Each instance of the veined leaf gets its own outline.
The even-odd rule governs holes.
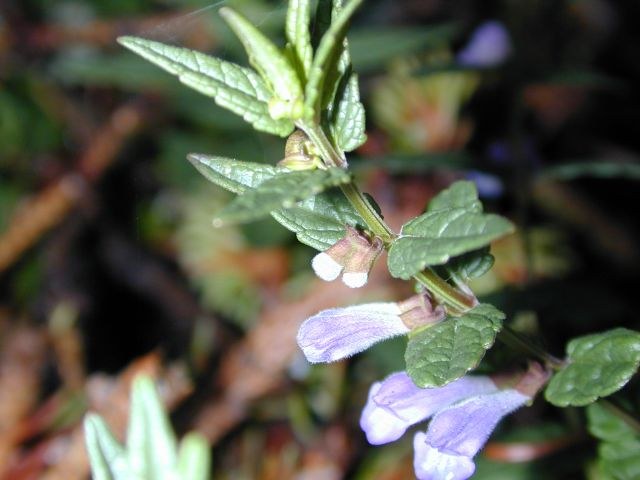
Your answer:
[[[120,37],[117,42],[169,72],[177,76],[182,83],[214,99],[217,104],[239,115],[259,130],[285,137],[290,134],[295,125],[289,119],[274,120],[269,113],[268,103],[272,95],[264,81],[253,70],[191,50],[135,37]]]
[[[348,152],[354,150],[366,141],[365,126],[365,112],[364,107],[360,101],[358,79],[356,74],[352,73],[350,74],[345,74],[343,88],[339,88],[334,99],[334,106],[331,112],[331,130],[336,146],[343,151]]]
[[[342,53],[342,43],[346,35],[346,31],[351,18],[363,0],[351,0],[336,16],[320,41],[311,68],[307,84],[305,90],[305,117],[308,120],[318,119],[321,111],[321,102],[323,95],[326,77],[336,62],[338,62]]]
[[[484,247],[494,240],[512,232],[514,228],[511,222],[498,215],[482,213],[482,207],[478,199],[476,189],[472,182],[458,182],[434,198],[431,203],[427,212],[405,224],[402,229],[400,238],[394,242],[389,251],[388,262],[389,270],[392,276],[407,279],[427,266],[444,264],[453,256],[460,255]]]
[[[302,100],[303,94],[301,84],[295,69],[289,62],[285,55],[265,36],[244,17],[228,7],[220,8],[220,14],[235,33],[246,49],[250,62],[262,76],[263,80],[269,83],[272,88],[275,97],[269,102],[269,112],[273,118],[286,118],[295,119],[300,117],[302,113]]]
[[[188,160],[193,164],[198,171],[210,181],[236,194],[242,194],[246,191],[255,188],[265,181],[276,176],[282,170],[270,165],[251,162],[247,162],[223,157],[192,153],[187,156]]]
[[[214,225],[219,226],[225,224],[246,222],[260,218],[276,210],[294,207],[296,203],[318,194],[329,188],[350,182],[350,175],[343,169],[332,168],[325,170],[307,170],[282,173],[260,184],[256,188],[247,191],[233,200],[219,213],[214,221]]]
[[[455,276],[466,282],[470,279],[478,278],[488,272],[492,267],[494,263],[494,257],[489,252],[489,246],[475,251],[469,252],[460,256],[452,258],[445,268]]]
[[[622,328],[618,328],[602,333],[589,335],[572,340],[567,346],[568,362],[567,366],[554,375],[549,383],[545,392],[546,399],[553,404],[562,407],[587,405],[602,397],[612,394],[624,386],[636,372],[640,364],[640,333]]]
[[[288,209],[281,209],[271,212],[272,216],[281,224],[295,233],[301,242],[319,250],[325,250],[345,235],[345,225],[364,227],[365,223],[340,191],[328,190],[305,200]],[[281,170],[269,165],[247,162],[200,154],[191,154],[188,158],[207,179],[235,193],[242,193],[257,186],[276,175]]]
[[[289,0],[289,4],[287,13],[285,34],[292,49],[302,73],[305,81],[309,73],[313,58],[313,52],[309,27],[310,25],[310,9],[311,5],[309,0]]]
[[[428,388],[441,386],[459,378],[478,365],[485,353],[494,343],[496,335],[500,331],[505,315],[490,304],[481,304],[460,317],[450,317],[440,323],[430,326],[410,335],[405,355],[406,369],[408,374],[419,387]]]

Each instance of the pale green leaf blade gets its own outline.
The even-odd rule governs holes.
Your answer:
[[[363,0],[350,0],[346,6],[340,10],[323,36],[318,46],[311,68],[305,91],[305,118],[308,120],[318,119],[321,112],[321,101],[323,97],[325,79],[332,70],[336,62],[338,62],[343,52],[343,40],[345,39],[347,28],[352,17],[358,7],[362,4]]]
[[[303,93],[301,84],[295,69],[283,53],[249,21],[229,7],[220,8],[220,14],[235,33],[245,47],[251,63],[261,75],[264,81],[269,83],[277,100],[287,103],[287,112],[280,112],[288,118],[296,118],[297,105],[301,105]],[[284,118],[279,115],[275,115],[272,107],[270,111],[273,116]]]
[[[365,227],[365,223],[340,191],[333,189],[307,199],[292,208],[279,210],[272,213],[273,217],[284,226],[295,233],[299,241],[318,250],[324,251],[345,236],[345,225]]]
[[[177,461],[177,449],[176,440],[168,418],[151,378],[144,376],[140,376],[134,379],[132,387],[129,425],[127,435],[127,453],[131,469],[142,478],[162,479],[175,468]]]
[[[214,225],[219,226],[226,224],[252,221],[267,215],[273,211],[281,209],[294,207],[296,203],[332,187],[350,182],[350,176],[344,169],[332,168],[327,170],[309,170],[284,173],[265,181],[253,189],[237,197],[222,210],[214,221]]]
[[[256,188],[260,184],[269,179],[275,177],[280,170],[272,165],[241,161],[224,157],[193,153],[188,155],[188,159],[205,178],[214,183],[236,194],[242,194],[248,189]]]
[[[437,324],[411,334],[405,354],[406,369],[408,374],[417,386],[425,388],[439,387],[459,378],[478,365],[487,350],[493,345],[496,335],[500,331],[505,315],[494,307],[488,304],[481,304],[460,317],[450,317]]]
[[[285,29],[286,36],[288,41],[293,48],[297,61],[306,80],[310,70],[313,58],[313,51],[311,43],[310,27],[310,13],[311,5],[309,0],[289,0]]]
[[[331,130],[336,146],[343,151],[348,152],[354,150],[366,141],[365,126],[365,112],[364,107],[360,101],[358,79],[357,74],[350,74],[346,79],[344,88],[338,90],[335,100],[335,106],[332,110]]]
[[[634,439],[637,435],[633,428],[628,425],[623,419],[613,413],[598,402],[588,405],[586,409],[588,429],[593,436],[602,440],[614,442],[627,439]]]
[[[172,74],[176,75],[182,83],[214,99],[218,105],[239,115],[259,130],[285,137],[290,134],[294,127],[290,119],[274,120],[269,113],[268,102],[272,95],[264,81],[252,70],[194,51],[136,37],[121,37],[117,40],[124,46]]]
[[[211,467],[210,448],[206,440],[202,435],[193,432],[186,435],[181,442],[179,451],[178,464],[178,470],[181,480],[206,480],[210,478],[209,473]]]
[[[545,392],[545,396],[552,404],[563,407],[570,406],[582,406],[590,404],[599,398],[612,394],[624,386],[636,372],[640,364],[640,333],[622,328],[618,328],[602,333],[590,335],[574,339],[568,344],[567,351],[568,355],[567,364],[563,369],[556,373],[549,383]]]
[[[127,458],[124,449],[114,437],[109,428],[102,418],[98,415],[94,414],[89,414],[85,417],[84,424],[85,440],[94,480],[125,480],[133,477],[128,467]]]

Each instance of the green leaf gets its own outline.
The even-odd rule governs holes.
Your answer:
[[[295,128],[291,120],[275,120],[270,116],[268,102],[272,95],[264,81],[252,70],[194,51],[136,37],[120,37],[117,42],[172,74],[177,75],[182,83],[214,99],[217,104],[241,116],[246,121],[253,125],[255,129],[285,137]]]
[[[513,231],[514,227],[509,221],[499,215],[482,213],[482,206],[478,199],[475,184],[464,181],[455,183],[432,200],[427,212],[402,226],[401,236],[392,245],[389,251],[388,264],[391,275],[398,278],[408,279],[428,266],[444,264],[453,256],[460,255],[484,247],[493,241]]]
[[[345,79],[343,88],[339,88],[334,101],[335,105],[331,112],[331,130],[336,146],[343,151],[347,152],[355,149],[361,145],[366,141],[365,128],[365,112],[364,107],[360,101],[358,79],[357,75],[352,73],[343,77]]]
[[[249,61],[260,74],[263,80],[270,85],[275,96],[269,103],[269,112],[273,118],[288,118],[295,119],[301,117],[302,101],[303,93],[301,84],[295,69],[281,51],[249,21],[229,7],[220,8],[220,14],[241,41],[249,57]]]
[[[129,426],[127,434],[127,452],[130,468],[141,478],[158,479],[169,478],[169,473],[175,466],[177,462],[177,448],[175,436],[151,378],[143,376],[135,377],[132,387]]]
[[[631,480],[640,478],[640,440],[636,432],[626,422],[598,403],[593,403],[587,407],[588,428],[591,434],[602,441],[598,448],[598,467],[606,474],[616,479]]]
[[[343,169],[332,168],[325,170],[307,170],[282,173],[260,184],[255,188],[237,197],[231,202],[219,213],[214,221],[214,225],[219,226],[226,224],[248,222],[267,215],[273,211],[283,208],[289,208],[294,207],[296,203],[318,194],[331,187],[350,182],[350,175]]]
[[[345,236],[345,225],[365,227],[365,223],[339,190],[331,190],[310,198],[292,208],[280,210],[272,213],[273,217],[284,226],[295,233],[299,241],[321,251],[325,250]]]
[[[452,258],[446,267],[449,272],[464,281],[475,278],[478,278],[488,272],[492,267],[494,263],[494,257],[489,252],[489,246],[481,249],[474,251]]]
[[[309,29],[310,21],[310,9],[311,5],[309,0],[289,0],[289,4],[287,12],[286,25],[285,34],[295,56],[296,63],[303,75],[305,82],[310,70],[313,58],[313,50],[311,44],[311,38]]]
[[[119,444],[102,418],[95,414],[88,414],[85,418],[84,422],[85,440],[91,466],[92,474],[94,480],[124,480],[133,478],[133,474],[129,469],[126,454],[123,447]]]
[[[597,398],[609,395],[617,391],[625,385],[636,372],[640,363],[640,333],[622,328],[618,328],[603,333],[590,335],[574,339],[567,346],[567,366],[554,375],[547,387],[545,394],[548,401],[555,405],[563,407],[570,406],[583,406],[594,402]]]
[[[183,439],[180,446],[178,461],[178,470],[182,480],[209,480],[210,462],[209,446],[206,440],[201,434],[195,433],[189,433]]]
[[[280,170],[270,165],[251,162],[246,162],[223,157],[192,153],[187,156],[188,159],[202,175],[210,181],[236,194],[241,194],[250,189],[255,188],[265,181],[276,176]]]
[[[410,334],[408,345],[405,353],[406,371],[417,386],[424,388],[436,387],[444,385],[459,378],[478,365],[487,350],[493,345],[496,335],[500,331],[505,315],[490,304],[481,304],[460,317],[450,317],[439,323]]]
[[[277,210],[271,213],[274,218],[284,226],[295,233],[301,242],[319,250],[325,250],[345,235],[345,225],[365,227],[365,223],[340,191],[330,190],[307,199],[290,208]],[[201,173],[209,180],[235,193],[243,193],[249,189],[254,188],[283,171],[270,165],[239,161],[221,157],[210,156],[202,154],[191,154],[187,157]]]
[[[305,118],[311,121],[319,119],[321,112],[321,102],[325,88],[325,80],[340,59],[343,51],[343,40],[345,39],[347,28],[352,16],[363,1],[364,0],[351,0],[336,16],[320,41],[311,68],[305,90]]]

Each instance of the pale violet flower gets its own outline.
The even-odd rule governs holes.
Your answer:
[[[398,440],[410,426],[433,417],[426,432],[417,432],[414,437],[414,469],[418,480],[465,480],[475,472],[474,457],[483,446],[501,419],[515,410],[529,402],[548,379],[548,375],[538,364],[533,364],[527,372],[496,379],[484,376],[466,376],[441,387],[422,389],[416,386],[405,372],[394,373],[381,382],[372,385],[367,403],[362,413],[360,424],[371,444],[380,444]],[[513,385],[509,388],[502,388],[498,385]]]
[[[499,422],[502,418],[530,401],[532,398],[511,388],[491,393],[475,395],[451,405],[439,411],[430,422],[427,432],[417,432],[414,437],[414,469],[419,480],[466,480],[476,471],[473,458],[484,445]]]
[[[382,241],[378,238],[369,239],[352,227],[347,226],[345,236],[326,250],[316,255],[312,261],[312,267],[317,276],[326,281],[334,281],[342,272],[342,280],[349,288],[358,288],[363,286],[367,283],[369,273],[375,261],[381,252],[383,247]]]
[[[310,363],[331,362],[346,358],[360,352],[381,341],[397,336],[409,333],[413,328],[442,320],[445,314],[442,306],[433,307],[427,294],[420,294],[402,302],[373,303],[325,310],[309,318],[301,325],[297,337],[297,342]]]
[[[458,54],[457,59],[459,64],[471,67],[482,67],[487,68],[496,66],[502,63],[510,54],[512,50],[511,41],[508,32],[502,23],[498,21],[488,21],[479,26],[473,33],[469,42]]]
[[[408,375],[404,372],[398,372],[389,376],[381,382],[374,383],[370,389],[367,403],[363,410],[360,421],[360,425],[367,437],[369,443],[377,445],[397,440],[403,435],[408,427],[427,419],[443,408],[474,393],[488,393],[498,391],[497,386],[487,377],[475,376],[466,376],[439,388],[425,389],[417,387]]]

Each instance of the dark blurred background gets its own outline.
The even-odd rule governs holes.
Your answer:
[[[320,309],[365,299],[392,300],[406,294],[411,286],[390,280],[382,261],[366,289],[353,291],[315,279],[308,264],[315,252],[271,219],[244,226],[213,229],[210,219],[231,196],[204,180],[185,159],[190,151],[274,164],[283,157],[284,140],[260,133],[114,42],[119,35],[136,35],[203,51],[245,64],[243,49],[217,15],[219,6],[230,4],[279,42],[287,3],[249,0],[210,3],[193,0],[1,0],[0,9],[0,479],[89,478],[79,422],[87,408],[101,412],[122,433],[126,420],[128,383],[134,374],[144,371],[158,378],[179,432],[197,428],[213,442],[215,479],[412,479],[410,436],[388,447],[368,447],[357,421],[370,383],[403,366],[403,340],[385,343],[350,362],[310,367],[293,341],[299,322]],[[495,268],[472,287],[508,313],[512,328],[540,337],[551,352],[562,357],[567,339],[620,325],[637,329],[639,201],[640,75],[640,3],[599,0],[503,0],[499,1],[367,0],[352,27],[351,50],[367,111],[368,142],[349,158],[362,186],[374,196],[394,229],[423,210],[430,197],[456,179],[474,179],[488,209],[505,214],[518,224],[519,232],[494,244]],[[556,411],[540,401],[509,419],[479,459],[477,479],[591,478],[595,445],[585,433],[579,410]],[[491,371],[512,360],[512,353],[498,346],[486,358],[480,370]],[[638,387],[633,381],[620,398],[632,410],[638,406]]]

